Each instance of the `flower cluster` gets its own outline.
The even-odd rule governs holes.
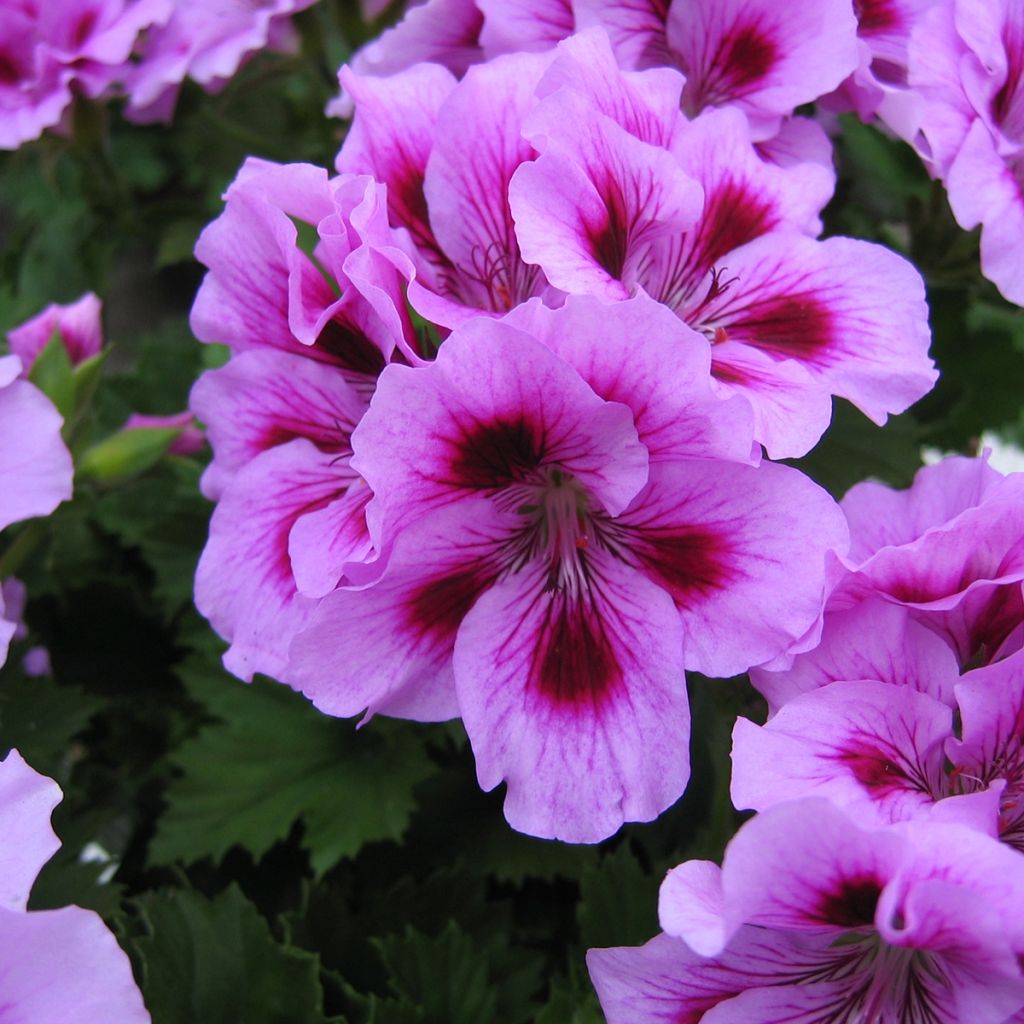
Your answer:
[[[38,872],[61,845],[49,822],[50,813],[63,797],[56,783],[31,769],[15,750],[0,762],[0,835],[0,943],[4,952],[0,973],[4,993],[3,1016],[20,1021],[64,1021],[70,1024],[90,1024],[101,1020],[127,1024],[147,1024],[151,1021],[133,977],[130,961],[97,913],[75,906],[39,911],[27,911],[28,895]]]
[[[850,526],[850,551],[834,559],[818,645],[795,656],[786,670],[750,672],[773,712],[764,727],[741,718],[733,731],[732,798],[738,808],[760,811],[729,844],[722,868],[692,860],[670,873],[660,894],[663,935],[641,948],[591,951],[591,972],[611,1024],[675,1019],[721,1021],[1016,1021],[1024,1005],[1019,908],[1024,897],[1024,558],[1024,474],[1001,475],[983,460],[954,457],[920,471],[911,490],[902,493],[871,482],[855,486],[841,503]]]
[[[686,669],[723,677],[786,658],[819,630],[831,558],[848,556],[848,527],[833,499],[797,471],[762,459],[802,455],[829,424],[832,395],[848,398],[879,424],[926,393],[934,382],[922,282],[910,265],[882,247],[846,238],[818,239],[834,178],[823,134],[791,116],[795,106],[835,88],[856,63],[855,19],[834,3],[813,32],[767,6],[678,5],[658,39],[674,53],[673,67],[647,67],[602,23],[539,48],[526,38],[487,60],[415,64],[383,75],[358,60],[340,74],[355,119],[337,159],[337,177],[311,166],[248,161],[227,193],[224,214],[202,234],[196,255],[209,269],[191,316],[197,338],[230,346],[230,360],[198,381],[191,406],[208,428],[214,456],[203,490],[218,503],[196,580],[196,604],[231,645],[224,663],[244,679],[262,671],[299,689],[330,715],[383,714],[425,721],[462,717],[485,790],[507,783],[506,818],[522,832],[580,842],[600,841],[626,821],[651,820],[680,796],[689,777]],[[768,59],[761,77],[736,84],[755,30]],[[413,9],[395,33],[441,28],[433,2]]]
[[[211,92],[226,83],[249,54],[266,47],[287,48],[291,42],[290,15],[312,4],[316,0],[277,0],[255,4],[239,0],[10,0],[0,18],[0,149],[13,149],[62,123],[76,95],[92,98],[115,95],[128,97],[127,115],[138,122],[169,119],[182,81],[188,76]]]

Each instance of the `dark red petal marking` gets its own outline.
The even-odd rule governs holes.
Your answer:
[[[705,68],[684,68],[690,78],[684,90],[684,105],[691,116],[707,106],[733,101],[752,91],[773,67],[778,59],[778,51],[774,41],[754,23],[735,27],[722,41],[717,51]]]
[[[740,575],[729,560],[730,546],[721,535],[708,529],[694,527],[670,532],[644,531],[643,536],[631,545],[635,553],[641,560],[647,575],[670,594],[678,605],[686,607],[696,599],[704,598],[714,591],[724,589]]]
[[[488,422],[475,422],[462,428],[462,433],[454,442],[455,451],[449,467],[451,485],[472,489],[486,489],[499,488],[523,479],[542,462],[543,452],[540,430],[523,415],[507,418],[501,418]]]
[[[0,84],[9,85],[14,85],[20,81],[22,77],[22,71],[18,63],[15,58],[8,54],[0,51]]]
[[[535,655],[531,680],[543,697],[555,705],[598,707],[610,695],[621,676],[620,666],[597,612],[592,608],[566,597],[556,596],[549,610],[548,617]]]
[[[814,916],[823,923],[843,927],[855,928],[873,925],[877,905],[883,886],[875,877],[864,876],[841,880],[836,891],[822,894]]]
[[[692,274],[703,274],[730,252],[772,229],[777,223],[769,203],[749,190],[745,184],[728,179],[708,190],[704,211],[692,244],[693,259]]]
[[[481,593],[491,583],[479,570],[463,570],[438,579],[431,580],[413,591],[406,602],[407,623],[418,638],[430,640],[439,646],[453,644],[460,625]]]
[[[794,294],[754,304],[725,318],[730,336],[738,335],[745,342],[776,356],[827,365],[833,362],[834,323],[832,311],[817,298],[806,294]]]
[[[621,278],[626,260],[631,227],[630,219],[626,211],[626,201],[620,186],[615,181],[608,181],[603,195],[607,216],[603,223],[593,226],[588,226],[587,232],[591,250],[598,264],[614,278]]]
[[[877,791],[889,791],[921,788],[914,784],[895,758],[868,743],[857,743],[841,751],[834,759],[847,766],[859,783],[867,789]]]
[[[98,18],[98,11],[95,9],[88,9],[80,15],[71,35],[71,44],[74,49],[80,48],[92,33],[96,25]]]
[[[316,341],[316,348],[330,356],[332,360],[345,369],[376,379],[385,367],[384,356],[374,343],[359,329],[338,320],[331,320],[325,325]]]
[[[1005,81],[992,100],[990,110],[995,121],[1012,140],[1020,142],[1024,129],[1024,39],[1024,24],[1016,24],[1010,17],[1004,27],[1002,38],[1007,60],[1007,68]]]
[[[879,34],[898,30],[902,25],[902,19],[900,13],[896,8],[891,0],[854,0],[853,6],[858,22],[858,35]]]

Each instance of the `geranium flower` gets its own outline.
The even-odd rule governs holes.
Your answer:
[[[340,78],[355,102],[356,118],[336,161],[338,171],[372,175],[387,186],[391,224],[408,231],[415,255],[415,276],[408,288],[409,302],[426,318],[449,329],[480,313],[501,316],[527,298],[552,292],[541,270],[522,261],[508,200],[508,183],[517,168],[536,154],[522,134],[523,121],[536,102],[534,90],[551,57],[544,55],[512,54],[471,69],[460,83],[443,68],[426,63],[389,78],[362,77],[343,67]],[[467,145],[473,148],[474,160],[465,160]]]
[[[0,358],[0,530],[20,520],[49,514],[63,501],[71,497],[73,469],[71,457],[61,437],[62,418],[52,404],[35,386],[20,378],[22,373],[22,361],[14,355]]]
[[[131,963],[97,913],[74,906],[44,911],[26,911],[29,892],[38,872],[61,845],[49,823],[49,815],[63,795],[55,782],[34,772],[14,750],[0,764],[0,835],[0,947],[4,952],[1,972],[4,1016],[17,1021],[60,1021],[69,1024],[94,1024],[100,1020],[114,1024],[149,1024],[150,1018],[132,975]]]
[[[1016,0],[943,0],[921,20],[911,39],[909,81],[923,101],[920,122],[922,156],[931,161],[947,186],[951,206],[960,225],[968,230],[982,224],[981,251],[982,271],[1011,302],[1024,302],[1024,264],[1017,244],[1024,227],[1024,78],[1024,11]]]
[[[391,358],[418,360],[394,262],[409,264],[386,222],[382,187],[368,178],[346,175],[329,181],[325,171],[306,165],[275,165],[250,160],[229,191],[225,211],[201,236],[196,255],[210,268],[193,307],[192,326],[199,339],[228,343],[234,354],[225,367],[202,375],[194,388],[190,406],[205,426],[215,457],[203,477],[203,492],[219,501],[196,578],[196,605],[231,644],[224,664],[244,679],[259,671],[280,677],[291,637],[306,621],[318,597],[334,588],[349,561],[358,563],[372,556],[363,510],[371,494],[349,467],[351,433],[366,408],[380,371]],[[317,239],[311,256],[300,249],[294,219],[311,226]]]
[[[353,438],[353,466],[375,493],[366,515],[388,565],[374,586],[328,594],[293,645],[287,677],[329,714],[352,715],[364,710],[424,720],[462,715],[476,756],[480,784],[488,790],[507,780],[506,816],[516,829],[576,841],[597,841],[628,820],[651,820],[679,795],[686,784],[688,716],[683,669],[727,676],[773,656],[812,622],[820,605],[825,550],[845,543],[832,501],[805,477],[781,466],[752,467],[749,410],[743,402],[721,402],[709,389],[707,345],[667,311],[643,297],[609,307],[581,298],[554,312],[535,302],[500,323],[479,317],[454,331],[429,367],[388,367]]]
[[[60,123],[77,90],[92,98],[99,95],[125,74],[128,60],[141,31],[163,22],[172,13],[172,0],[10,0],[0,15],[0,149],[14,149]]]
[[[779,166],[764,162],[753,149],[745,121],[734,111],[715,111],[691,123],[667,124],[662,92],[681,86],[663,76],[618,113],[583,87],[566,85],[548,94],[527,122],[526,131],[542,155],[519,168],[510,185],[510,202],[524,259],[541,266],[552,285],[567,292],[595,294],[610,302],[643,291],[672,308],[688,325],[705,334],[712,348],[712,371],[723,392],[744,394],[756,410],[758,438],[773,457],[801,455],[814,445],[830,419],[830,394],[846,397],[879,424],[929,391],[937,376],[926,353],[929,339],[922,281],[910,263],[882,247],[851,239],[814,240],[820,210],[831,192],[831,175],[816,162]],[[580,62],[581,36],[562,45],[552,71],[562,83]],[[694,179],[704,190],[703,210],[680,202],[681,182]],[[641,122],[636,113],[645,102],[649,113]]]
[[[955,670],[935,687],[954,691],[953,705],[915,687],[912,679],[889,678],[877,681],[863,674],[863,666],[837,667],[840,679],[791,698],[763,727],[739,718],[733,734],[732,800],[741,809],[762,810],[786,800],[815,795],[826,797],[862,824],[870,826],[939,815],[946,820],[962,820],[1024,850],[1024,651],[959,677]]]
[[[170,18],[146,35],[139,59],[126,76],[125,89],[128,95],[127,117],[140,122],[167,120],[172,116],[181,84],[186,76],[199,83],[209,92],[216,92],[235,74],[244,60],[253,53],[266,48],[281,50],[293,49],[295,41],[289,19],[291,15],[312,5],[314,0],[174,0]]]
[[[876,594],[910,609],[915,619],[940,635],[954,649],[962,665],[988,661],[1022,645],[1019,626],[1024,616],[1024,474],[1002,475],[981,458],[950,457],[918,471],[911,488],[901,492],[870,480],[853,486],[841,503],[851,527],[851,550],[841,561],[845,570],[829,600],[828,609],[850,608],[866,598]]]
[[[871,831],[859,829],[827,800],[809,799],[776,807],[745,824],[729,844],[722,867],[693,860],[672,871],[662,886],[659,908],[664,933],[642,947],[590,950],[587,962],[609,1024],[652,1024],[671,1021],[692,1024],[847,1024],[852,1021],[1005,1024],[1024,1006],[1024,973],[1019,963],[1024,941],[1019,912],[1024,896],[1024,858],[988,837],[959,825],[921,822]]]
[[[101,318],[102,303],[94,293],[88,293],[69,305],[51,304],[36,316],[8,332],[7,337],[11,352],[21,358],[25,374],[30,371],[35,360],[57,331],[72,365],[77,365],[100,352],[103,345]]]

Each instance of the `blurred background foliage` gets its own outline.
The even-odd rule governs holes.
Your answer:
[[[59,780],[66,797],[53,818],[64,845],[34,887],[34,908],[77,903],[100,911],[129,951],[155,1024],[481,1024],[595,1024],[601,1020],[582,957],[589,946],[643,942],[657,931],[655,892],[666,869],[688,857],[717,858],[739,821],[728,800],[728,737],[736,714],[763,715],[758,698],[745,682],[693,679],[693,781],[681,802],[651,825],[628,827],[599,847],[571,847],[512,834],[501,815],[502,793],[481,794],[460,724],[426,726],[378,719],[364,728],[318,715],[302,697],[266,680],[243,686],[220,668],[221,644],[191,606],[191,581],[211,510],[196,490],[202,459],[166,456],[120,487],[79,480],[74,501],[58,509],[17,571],[28,587],[28,639],[16,645],[0,677],[0,754],[16,746],[36,769]],[[246,156],[332,165],[345,125],[322,116],[346,54],[382,27],[362,25],[354,3],[324,0],[298,18],[304,48],[297,56],[260,55],[215,97],[187,85],[171,127],[137,127],[122,121],[116,107],[78,106],[70,138],[48,137],[0,158],[0,333],[54,301],[67,302],[90,289],[102,296],[111,357],[80,437],[106,436],[134,411],[161,415],[183,409],[194,378],[221,355],[191,339],[186,318],[203,270],[191,257],[197,233],[221,211],[221,194]],[[837,496],[866,476],[905,486],[920,463],[922,446],[976,453],[983,429],[1024,440],[1020,384],[1024,379],[1024,319],[978,273],[977,237],[956,227],[940,186],[930,181],[910,150],[853,119],[842,118],[836,142],[839,182],[825,230],[882,242],[912,258],[927,280],[940,384],[916,408],[879,429],[844,402],[837,402],[832,427],[816,450],[797,464]],[[28,679],[20,665],[31,644],[49,649],[53,676]],[[28,549],[23,527],[7,535],[0,565],[11,569],[11,544]]]

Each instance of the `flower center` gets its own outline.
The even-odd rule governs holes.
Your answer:
[[[585,489],[576,478],[557,467],[541,469],[534,479],[506,488],[500,498],[500,506],[519,515],[522,524],[510,543],[510,571],[518,571],[528,562],[541,562],[547,566],[548,575],[546,590],[566,591],[573,598],[587,587],[588,575],[586,554],[592,544],[593,514],[589,498]]]

